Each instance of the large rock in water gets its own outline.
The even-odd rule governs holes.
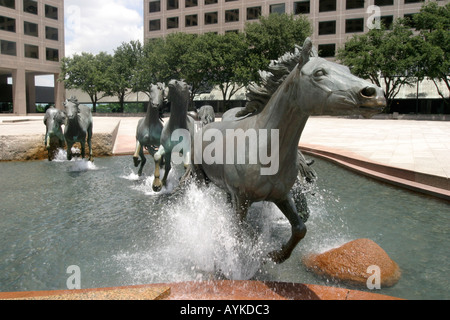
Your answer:
[[[340,247],[321,254],[310,255],[304,259],[304,263],[308,269],[319,275],[323,276],[329,279],[340,281],[354,285],[366,287],[367,281],[374,273],[368,273],[369,266],[377,266],[380,268],[381,276],[381,287],[390,287],[396,284],[399,280],[401,276],[401,271],[399,267],[387,254],[381,247],[371,240],[367,239],[359,239],[348,243]]]

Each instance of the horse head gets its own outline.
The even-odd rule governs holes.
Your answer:
[[[190,92],[189,87],[186,82],[177,80],[171,80],[168,85],[169,89],[169,99],[172,103],[172,105],[183,101],[189,101],[190,96]]]
[[[72,120],[76,118],[80,112],[78,100],[74,97],[70,97],[72,98],[66,99],[66,101],[64,103],[65,110],[68,120]]]
[[[157,84],[152,84],[150,87],[150,94],[149,105],[151,108],[155,108],[160,109],[163,105],[165,101],[166,89],[164,84],[163,83],[159,83]]]
[[[53,106],[48,109],[47,108],[46,114],[44,118],[44,122],[46,126],[49,133],[55,133],[59,130],[61,129],[61,125],[65,124],[66,116],[65,112],[57,109]]]
[[[61,126],[65,123],[66,117],[64,112],[55,108],[56,107],[50,107],[46,112],[44,119],[44,123],[46,127],[45,145],[47,149],[50,149],[50,139],[55,136],[60,140],[60,145],[64,142],[64,138]]]
[[[353,75],[348,67],[335,63],[319,57],[311,57],[312,47],[311,41],[307,39],[304,44],[297,71],[300,75],[302,102],[303,107],[309,109],[307,112],[311,115],[353,115],[357,114],[369,118],[376,114],[380,113],[386,105],[385,95],[383,90],[370,82]]]

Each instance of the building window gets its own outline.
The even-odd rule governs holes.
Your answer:
[[[59,39],[58,30],[59,29],[46,26],[46,39],[58,41]]]
[[[259,7],[251,7],[247,8],[247,20],[254,20],[259,19],[262,13],[262,9],[259,5]]]
[[[270,5],[270,13],[277,13],[281,14],[285,13],[285,5],[283,2],[282,4],[278,4]]]
[[[392,5],[394,4],[394,0],[375,0],[375,5],[378,6],[387,6]]]
[[[205,23],[206,25],[213,24],[217,24],[218,22],[218,12],[208,12],[210,13],[205,13]]]
[[[336,45],[334,44],[320,44],[322,45],[318,45],[319,56],[324,58],[333,57],[335,56],[336,49]]]
[[[364,8],[365,4],[365,0],[346,0],[346,8],[347,10],[350,9]]]
[[[198,24],[198,17],[195,13],[195,15],[187,15],[185,18],[185,26],[188,27],[197,26]]]
[[[16,24],[15,19],[10,18],[2,16],[0,16],[0,30],[12,32],[16,32]]]
[[[216,0],[205,0],[205,5],[216,4],[219,2]]]
[[[39,50],[38,46],[33,45],[29,45],[25,44],[24,49],[25,47],[25,57],[28,58],[39,59]]]
[[[156,12],[160,12],[161,10],[161,1],[150,1],[149,6],[149,12],[151,13]]]
[[[49,5],[45,5],[45,17],[48,18],[56,20],[58,20],[58,8]]]
[[[364,18],[358,18],[356,19],[347,19],[346,22],[345,32],[348,33],[364,32]]]
[[[171,10],[178,9],[179,7],[179,0],[168,0],[167,3],[167,10]]]
[[[414,18],[413,18],[416,13],[411,13],[409,14],[404,14],[405,24],[407,26],[411,28],[415,28],[416,26],[414,20]]]
[[[391,30],[392,30],[394,17],[392,15],[390,16],[383,16],[379,19],[381,19],[381,23],[385,26],[386,29]]]
[[[15,0],[0,0],[0,6],[3,6],[8,8],[15,9]]]
[[[233,9],[231,10],[226,10],[225,13],[225,21],[226,23],[231,22],[235,22],[239,21],[239,9]]]
[[[424,2],[424,0],[405,0],[405,4],[416,3],[420,2]]]
[[[310,1],[297,1],[299,2],[294,2],[294,14],[309,14],[310,12]]]
[[[29,0],[23,0],[23,8],[24,12],[38,15],[38,8],[37,1]]]
[[[198,0],[186,0],[185,3],[185,7],[193,7],[198,6]]]
[[[171,29],[178,28],[179,26],[179,18],[177,17],[171,17],[173,18],[168,18],[167,21],[167,29]]]
[[[336,21],[322,21],[324,22],[319,22],[319,35],[323,35],[336,34]]]
[[[17,54],[16,43],[14,42],[2,40],[0,40],[0,53],[6,55],[16,56]]]
[[[38,25],[34,23],[26,22],[25,20],[24,25],[24,34],[30,36],[38,37]]]
[[[156,31],[161,30],[161,23],[160,19],[155,19],[157,20],[150,20],[149,25],[149,31]]]
[[[319,12],[325,12],[332,11],[336,11],[336,0],[319,0]]]
[[[59,60],[59,50],[57,49],[46,48],[46,60],[49,61],[53,61],[58,62]]]

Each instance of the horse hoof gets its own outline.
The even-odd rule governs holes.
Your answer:
[[[152,188],[154,192],[158,192],[159,193],[162,189],[162,185],[157,185],[159,186],[153,185]]]
[[[281,264],[286,261],[289,257],[285,257],[287,256],[280,250],[281,251],[274,251],[268,254],[269,259],[273,261],[273,262],[277,264]]]

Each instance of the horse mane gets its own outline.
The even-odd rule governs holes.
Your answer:
[[[75,96],[72,96],[66,100],[73,103],[75,103],[73,104],[79,105],[78,100]]]
[[[294,53],[288,52],[286,53],[277,60],[272,60],[268,67],[268,70],[259,70],[260,84],[255,83],[249,84],[247,95],[248,102],[243,110],[236,114],[236,117],[243,117],[249,115],[253,116],[261,112],[265,107],[273,95],[294,69],[302,60],[303,50],[311,50],[310,56],[318,56],[317,52],[309,47],[305,49],[305,45],[302,47],[295,45]]]

